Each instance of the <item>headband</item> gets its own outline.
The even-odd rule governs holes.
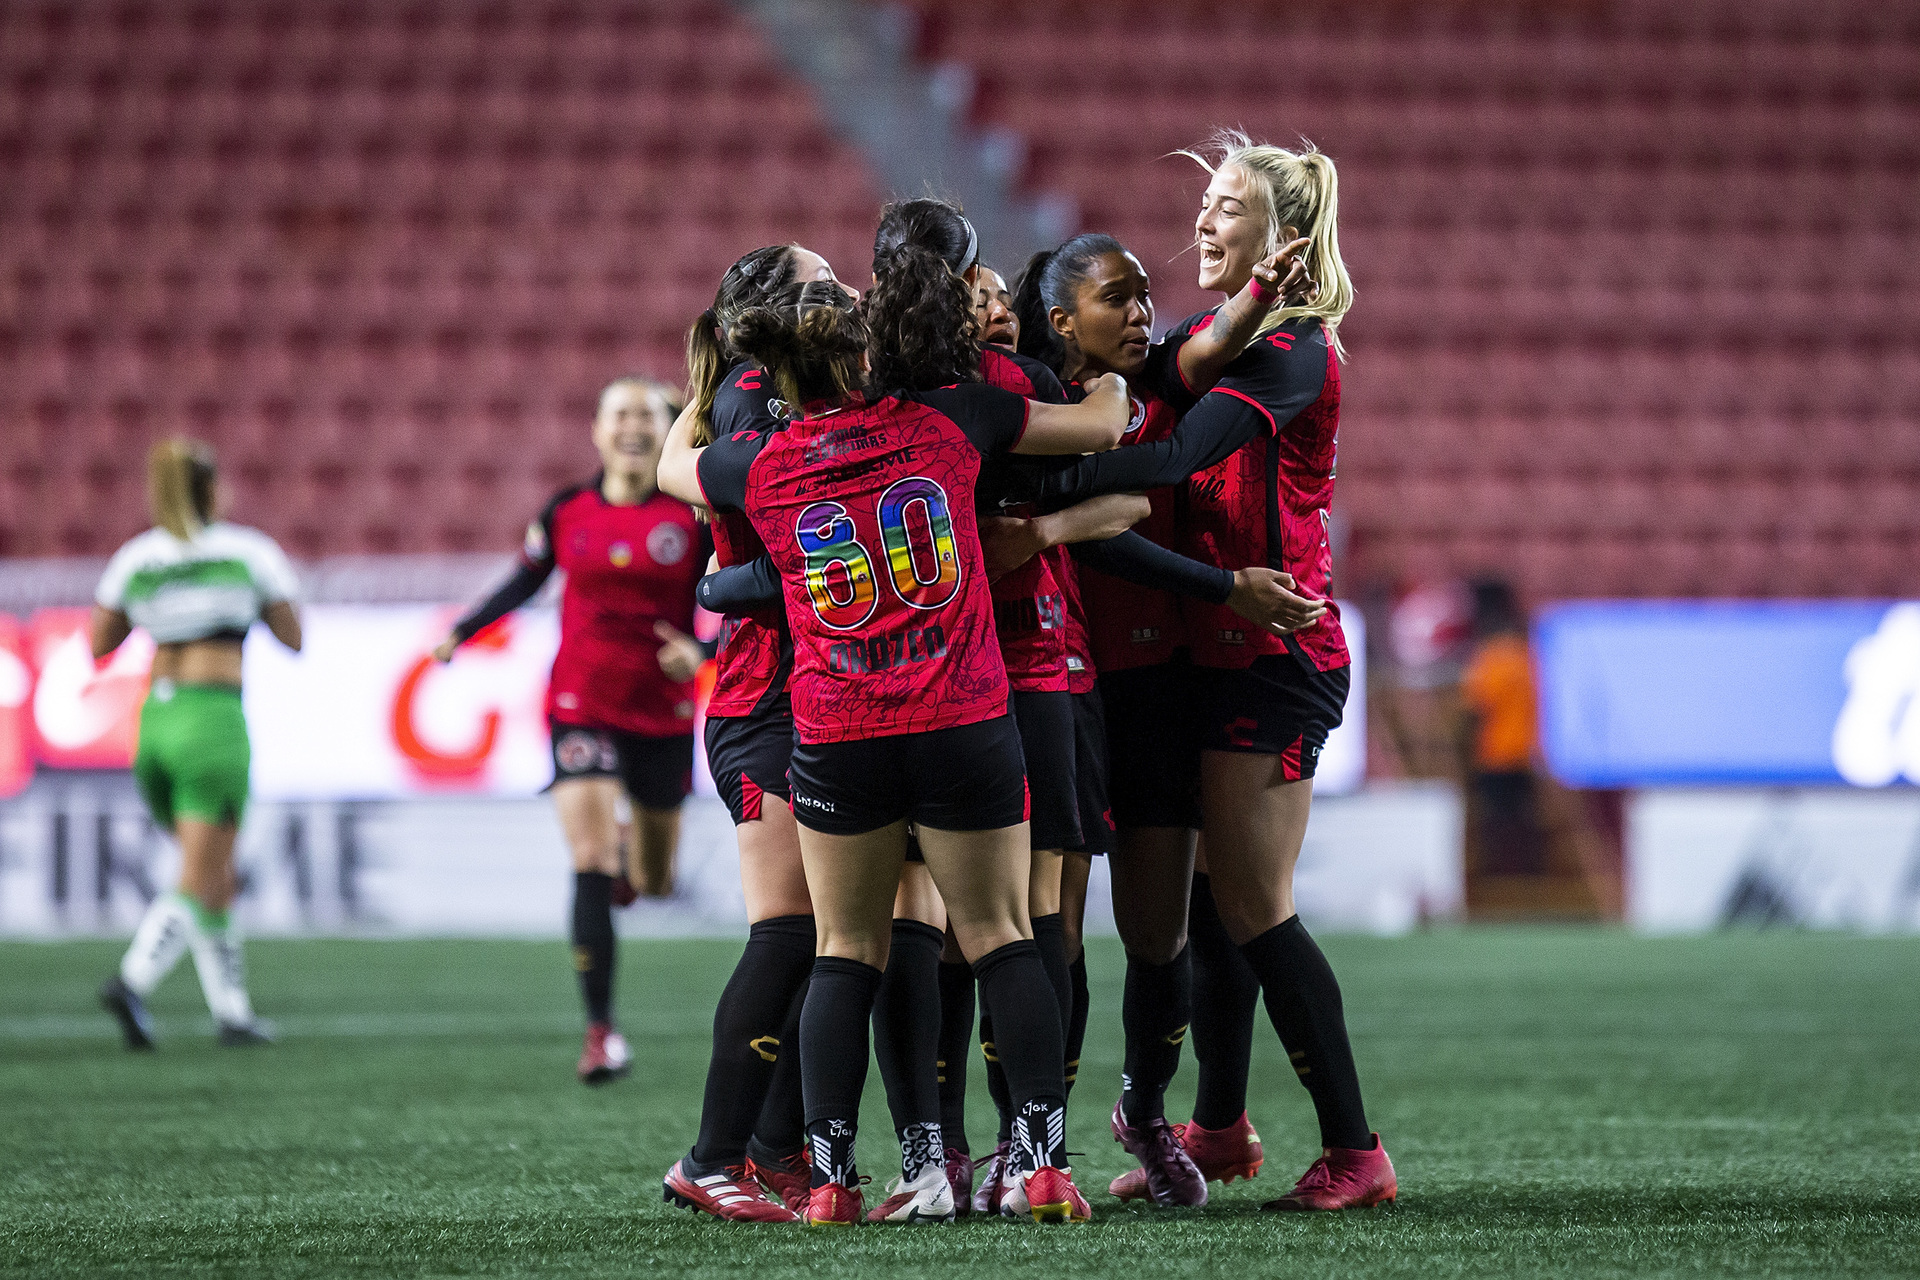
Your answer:
[[[964,275],[977,263],[979,250],[977,233],[972,223],[964,215],[960,215],[960,219],[967,232],[967,245],[960,262],[954,269],[955,275]]]

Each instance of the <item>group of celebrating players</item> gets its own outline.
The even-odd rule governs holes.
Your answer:
[[[1365,1118],[1335,975],[1293,910],[1292,887],[1319,750],[1343,714],[1350,665],[1331,589],[1328,526],[1340,392],[1339,323],[1353,296],[1337,242],[1337,178],[1330,158],[1222,134],[1196,158],[1211,174],[1194,228],[1201,286],[1226,298],[1155,340],[1148,272],[1113,237],[1086,233],[1030,260],[1010,291],[958,206],[930,198],[884,210],[867,289],[856,294],[821,256],[794,244],[758,249],[735,262],[688,333],[689,393],[631,378],[605,388],[594,425],[602,475],[556,496],[529,528],[516,574],[456,626],[437,653],[443,660],[565,568],[561,642],[548,694],[557,808],[575,863],[573,943],[590,1025],[578,1071],[590,1083],[624,1074],[633,1056],[611,1021],[615,904],[670,892],[678,806],[691,787],[695,601],[723,617],[704,735],[712,775],[736,825],[750,938],[718,1005],[698,1136],[663,1179],[666,1200],[734,1222],[950,1221],[971,1211],[1080,1223],[1092,1214],[1067,1165],[1065,1114],[1090,1011],[1081,935],[1091,857],[1109,855],[1116,918],[1126,950],[1124,1075],[1111,1130],[1140,1166],[1111,1184],[1116,1197],[1203,1205],[1209,1181],[1255,1176],[1264,1154],[1244,1106],[1259,997],[1318,1113],[1323,1152],[1274,1210],[1332,1210],[1393,1200],[1395,1172]],[[868,1212],[853,1155],[870,1029],[901,1151],[901,1175]],[[999,1141],[974,1161],[962,1107],[976,1005]],[[139,936],[105,997],[133,1038],[150,969]],[[1201,1075],[1192,1121],[1170,1125],[1163,1100],[1190,1028]]]

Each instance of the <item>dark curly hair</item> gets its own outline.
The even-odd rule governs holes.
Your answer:
[[[712,441],[711,410],[716,394],[727,371],[742,358],[742,353],[717,335],[726,333],[744,308],[768,302],[794,283],[797,270],[793,244],[762,247],[746,254],[729,267],[717,289],[713,305],[701,313],[689,327],[686,342],[689,381],[686,399],[695,407],[694,443],[703,444]]]
[[[816,401],[843,402],[864,384],[860,360],[870,346],[869,328],[845,290],[836,281],[812,281],[791,285],[766,303],[742,309],[727,330],[727,341],[742,354],[756,360],[769,372],[782,397],[795,409]]]
[[[871,382],[875,389],[921,391],[980,379],[981,346],[970,289],[937,253],[914,244],[902,244],[877,258],[874,284],[859,304],[870,333]]]

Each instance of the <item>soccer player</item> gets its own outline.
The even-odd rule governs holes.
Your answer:
[[[1026,785],[972,509],[972,489],[985,458],[1004,451],[1071,453],[1111,447],[1124,427],[1125,391],[1117,378],[1096,384],[1082,406],[1043,405],[976,383],[979,359],[966,287],[934,253],[905,245],[856,311],[841,290],[817,284],[797,289],[791,305],[747,311],[729,337],[768,368],[801,415],[779,434],[738,434],[698,450],[672,439],[662,469],[671,490],[747,514],[770,551],[784,589],[797,652],[792,687],[797,739],[789,778],[821,943],[803,1013],[801,1047],[813,1184],[805,1219],[815,1224],[859,1221],[862,1205],[852,1155],[870,1012],[889,949],[893,903],[910,823],[995,1021],[1016,1105],[1016,1176],[1001,1209],[1045,1221],[1084,1221],[1090,1212],[1065,1167],[1061,1025],[1027,917]],[[862,393],[869,366],[878,394]]]
[[[686,504],[659,491],[655,475],[661,442],[678,408],[672,388],[626,376],[607,385],[600,397],[591,435],[603,468],[592,480],[559,491],[527,528],[517,569],[493,594],[458,621],[433,655],[444,663],[476,633],[534,597],[556,568],[567,571],[561,606],[561,639],[546,699],[555,776],[551,791],[575,869],[571,944],[589,1024],[576,1073],[583,1082],[598,1085],[628,1072],[632,1051],[612,1023],[612,991],[616,948],[612,912],[616,896],[631,902],[634,890],[657,898],[671,894],[680,805],[691,788],[694,676],[705,655],[691,634],[694,590],[708,555],[708,535]],[[635,845],[623,851],[617,814],[623,792],[635,809]]]
[[[253,1011],[245,983],[240,941],[229,920],[235,882],[232,853],[249,794],[250,745],[241,696],[243,642],[254,621],[263,621],[276,639],[297,653],[302,642],[295,573],[279,547],[262,532],[220,520],[215,457],[205,444],[172,439],[155,445],[149,456],[149,496],[156,527],[127,542],[111,559],[97,588],[90,626],[91,651],[97,661],[112,653],[138,625],[156,641],[150,688],[141,716],[133,773],[155,822],[177,840],[183,857],[179,888],[157,898],[145,913],[116,975],[100,989],[101,1002],[117,1017],[129,1049],[153,1049],[153,1026],[144,1001],[189,948],[222,1046],[258,1044],[271,1040],[271,1030]]]
[[[814,959],[816,936],[796,827],[789,807],[787,771],[794,740],[788,683],[794,648],[779,596],[737,612],[703,596],[702,603],[724,614],[719,636],[716,683],[707,708],[705,735],[711,773],[735,823],[749,940],[716,1008],[710,1061],[697,1140],[662,1180],[665,1200],[735,1222],[794,1221],[809,1192],[809,1167],[804,1152],[797,1041],[800,1002]],[[759,248],[735,262],[723,276],[712,306],[694,321],[688,332],[689,418],[693,442],[704,444],[742,431],[765,435],[785,426],[777,391],[766,371],[728,344],[727,330],[747,308],[766,304],[797,282],[835,279],[827,260],[796,244]],[[765,550],[743,513],[715,511],[710,518],[716,557],[721,566],[749,564]]]
[[[1337,174],[1332,160],[1312,147],[1290,152],[1227,131],[1195,157],[1212,174],[1195,225],[1201,287],[1231,294],[1247,286],[1253,266],[1278,243],[1304,237],[1318,289],[1305,305],[1280,307],[1266,319],[1261,336],[1168,437],[1073,466],[1073,495],[1186,480],[1187,523],[1182,545],[1214,564],[1246,559],[1285,571],[1301,598],[1319,605],[1311,620],[1281,636],[1246,628],[1219,607],[1196,608],[1187,615],[1194,667],[1193,736],[1181,755],[1197,755],[1211,894],[1222,927],[1260,984],[1270,1018],[1316,1108],[1323,1150],[1290,1194],[1268,1203],[1270,1209],[1316,1211],[1391,1202],[1398,1190],[1391,1162],[1366,1121],[1336,978],[1294,911],[1292,876],[1304,837],[1318,752],[1342,715],[1351,670],[1331,586],[1328,514],[1333,488],[1340,388],[1338,325],[1354,296],[1337,243]],[[1182,881],[1138,902],[1163,934],[1185,932],[1190,887]],[[1184,1144],[1226,1154],[1253,1133],[1243,1114],[1229,1124],[1226,1142],[1205,1122],[1225,1120],[1221,1108],[1186,1128]],[[1189,337],[1220,321],[1218,311],[1191,317],[1173,331]]]

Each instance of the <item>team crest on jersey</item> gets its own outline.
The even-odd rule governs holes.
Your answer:
[[[1130,395],[1129,397],[1131,410],[1129,422],[1124,435],[1130,437],[1136,434],[1144,424],[1147,413],[1147,407],[1143,401]]]
[[[548,553],[548,544],[546,532],[542,523],[537,520],[529,523],[523,542],[524,555],[530,561],[538,562],[545,559]]]
[[[632,563],[633,553],[631,546],[627,542],[619,541],[610,545],[609,552],[609,561],[614,567],[624,569]]]
[[[690,547],[690,537],[680,525],[669,523],[655,525],[647,537],[647,550],[655,563],[664,566],[676,565],[686,557]]]
[[[582,730],[573,730],[563,735],[555,745],[554,752],[556,761],[563,772],[577,773],[594,767],[601,757],[601,744],[596,734]]]

